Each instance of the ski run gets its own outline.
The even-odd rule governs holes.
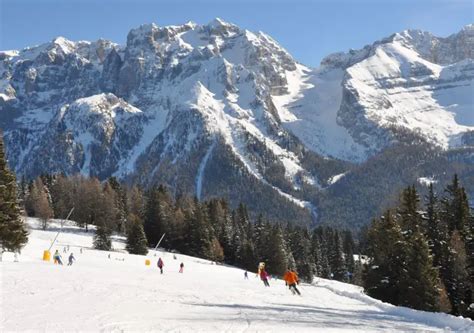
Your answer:
[[[393,306],[366,296],[359,287],[330,280],[316,279],[312,285],[300,283],[301,297],[292,295],[281,279],[269,279],[270,287],[266,288],[254,272],[249,272],[249,280],[244,279],[243,270],[192,257],[160,251],[150,251],[147,256],[128,255],[124,250],[124,239],[116,236],[113,243],[115,251],[109,252],[92,250],[93,229],[87,233],[70,222],[66,222],[51,252],[58,249],[63,258],[64,266],[54,265],[52,261],[42,261],[43,251],[47,249],[61,227],[59,221],[50,224],[46,231],[42,231],[37,219],[27,219],[30,226],[30,240],[15,263],[13,253],[5,253],[1,264],[0,331],[65,331],[69,332],[88,331],[124,331],[147,332],[151,331],[182,332],[277,332],[474,332],[474,324],[471,320],[440,313],[431,313]],[[68,256],[72,251],[77,260],[71,267],[66,265]],[[160,274],[157,264],[159,256],[164,262],[164,274]],[[181,262],[185,264],[183,273],[178,273]],[[145,265],[146,258],[152,262],[150,266]]]

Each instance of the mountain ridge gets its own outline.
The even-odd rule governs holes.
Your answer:
[[[472,92],[474,79],[474,28],[470,24],[457,33],[443,39],[417,30],[406,30],[360,49],[331,55],[323,59],[319,68],[312,69],[299,63],[271,37],[262,32],[254,33],[216,18],[205,26],[189,22],[183,25],[160,27],[154,24],[147,24],[131,30],[123,47],[107,40],[71,42],[60,36],[51,42],[19,51],[0,52],[0,124],[4,131],[10,166],[21,176],[30,178],[45,172],[81,173],[103,179],[114,175],[125,181],[147,186],[164,182],[177,192],[193,192],[199,197],[227,194],[233,203],[248,202],[253,213],[279,206],[272,218],[276,219],[321,222],[323,200],[339,200],[341,196],[325,198],[329,189],[336,189],[378,156],[398,145],[404,146],[399,135],[420,137],[444,156],[455,149],[471,150],[474,127]],[[397,182],[397,187],[425,176],[425,170],[416,170]],[[463,170],[471,170],[472,164],[463,157],[467,164]],[[247,192],[243,194],[233,193],[230,189]]]

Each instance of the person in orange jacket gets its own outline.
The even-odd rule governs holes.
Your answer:
[[[289,268],[288,269],[284,275],[283,278],[285,280],[285,284],[288,286],[289,286],[290,291],[294,294],[296,293],[299,295],[301,295],[300,291],[297,289],[296,284],[299,284],[299,280],[297,275],[296,272],[295,272]]]

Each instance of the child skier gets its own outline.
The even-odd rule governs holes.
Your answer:
[[[260,272],[260,277],[266,287],[269,287],[270,286],[268,280],[269,275],[268,274],[265,270],[266,269],[262,269]]]
[[[160,257],[157,263],[158,268],[160,269],[160,273],[163,274],[163,268],[164,264],[162,259],[160,258],[162,257]]]
[[[74,253],[71,253],[68,259],[68,266],[71,266],[76,259],[75,258],[73,254]]]
[[[63,265],[61,256],[58,250],[56,248],[56,250],[53,256],[54,261],[54,265],[55,264]]]
[[[179,273],[183,273],[184,265],[183,261],[182,263],[181,261]]]
[[[283,278],[285,280],[285,284],[288,286],[289,286],[290,291],[294,294],[296,293],[301,296],[301,294],[299,290],[297,289],[296,284],[299,284],[299,280],[297,275],[296,272],[295,272],[289,268],[288,269],[284,275]]]

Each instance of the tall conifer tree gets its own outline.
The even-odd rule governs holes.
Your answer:
[[[0,131],[0,243],[1,251],[18,251],[28,242],[28,233],[20,214],[20,208],[18,204],[17,191],[17,186],[14,174],[9,170],[5,156],[3,139]]]

